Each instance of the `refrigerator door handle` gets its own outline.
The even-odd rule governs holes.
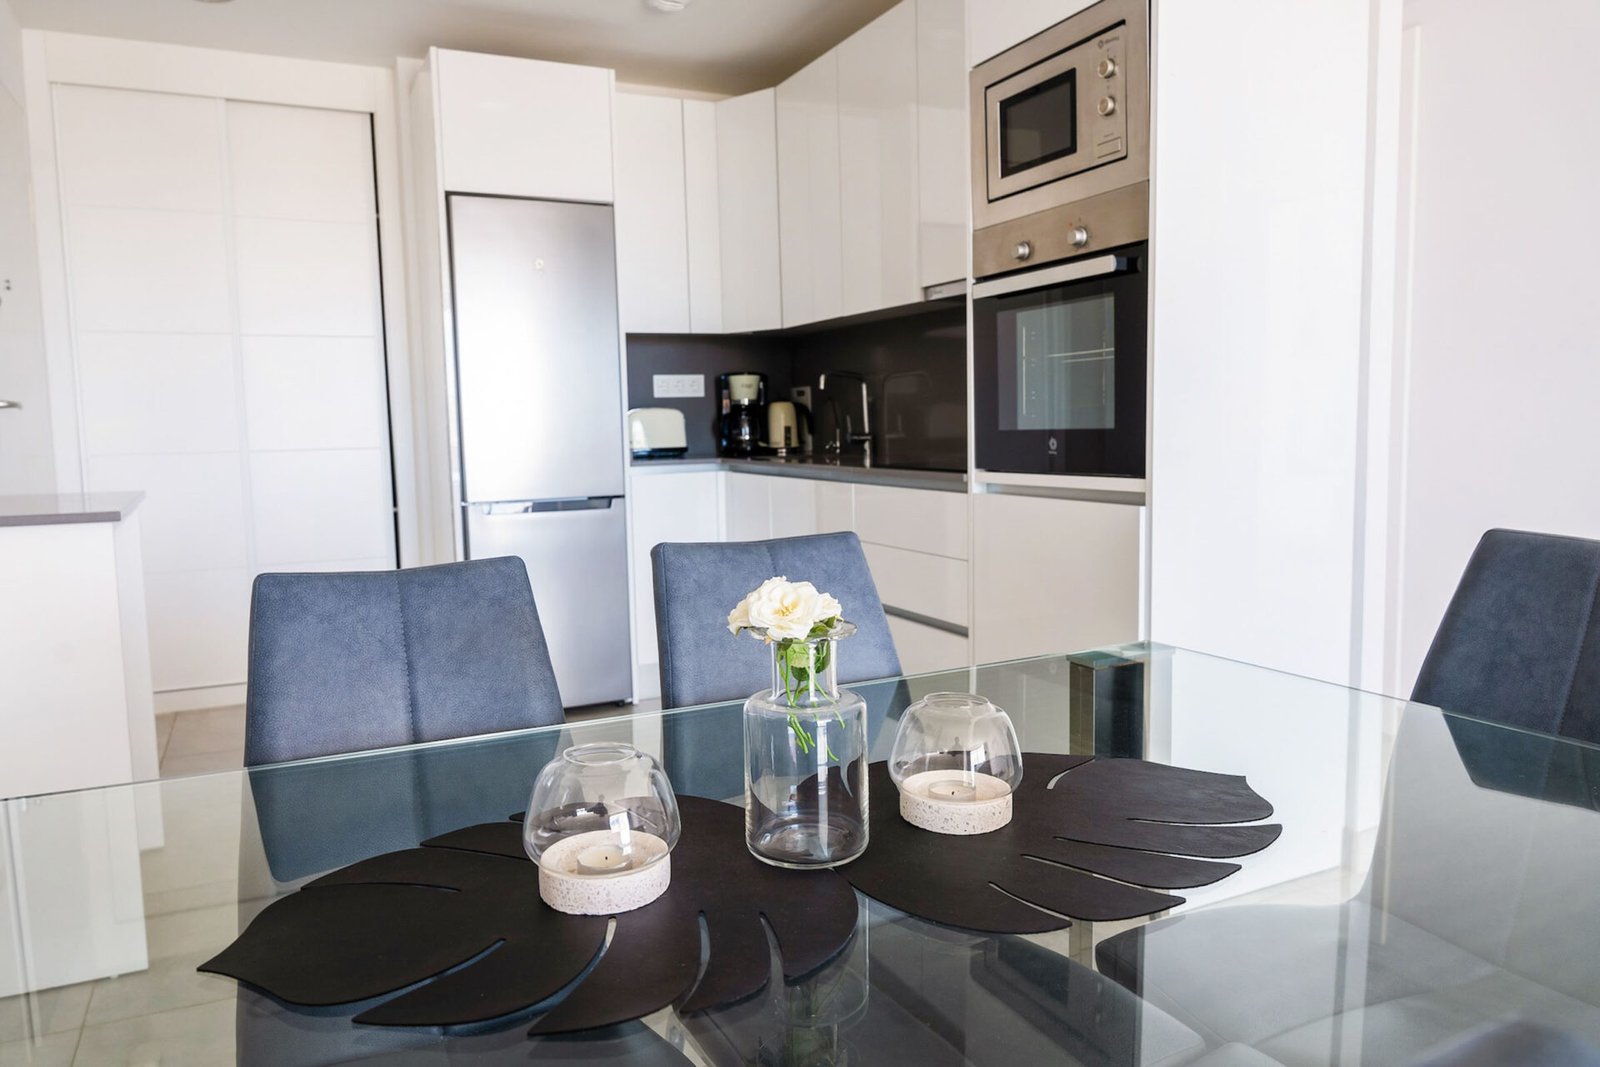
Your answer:
[[[485,515],[529,514],[538,513],[608,509],[618,497],[600,496],[525,502],[503,502],[469,505],[477,508]]]

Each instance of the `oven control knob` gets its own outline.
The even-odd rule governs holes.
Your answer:
[[[1089,234],[1085,226],[1079,225],[1069,228],[1068,233],[1068,240],[1072,247],[1077,248],[1082,248],[1089,242]]]
[[[1116,73],[1118,69],[1116,62],[1113,58],[1109,56],[1101,59],[1097,66],[1097,75],[1103,79],[1108,79]]]
[[[1101,98],[1097,104],[1097,111],[1102,116],[1108,116],[1114,113],[1117,106],[1115,98],[1109,95]]]
[[[1017,243],[1014,250],[1014,257],[1019,261],[1025,261],[1031,257],[1033,250],[1030,242],[1025,240]]]

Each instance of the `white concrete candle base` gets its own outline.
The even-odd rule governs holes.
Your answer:
[[[587,852],[590,859],[598,853],[596,847],[614,843],[617,839],[611,831],[599,830],[575,835],[555,843],[545,850],[539,863],[539,886],[541,899],[552,908],[567,914],[608,915],[637,909],[657,899],[669,887],[671,874],[669,850],[664,840],[651,834],[635,832],[630,836],[634,862],[626,869],[608,873],[582,873],[579,866],[579,854]]]
[[[900,782],[900,813],[909,824],[932,832],[955,835],[969,835],[987,833],[1007,825],[1012,817],[1012,791],[1005,781],[992,775],[944,770],[919,772]]]

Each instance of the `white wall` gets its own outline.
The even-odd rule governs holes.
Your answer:
[[[1154,86],[1151,530],[1151,635],[1154,639],[1339,682],[1355,675],[1363,454],[1357,437],[1364,410],[1363,282],[1367,261],[1369,98],[1374,26],[1368,4],[1336,0],[1240,0],[1223,5],[1158,0],[1153,11]],[[1229,56],[1248,56],[1249,79],[1243,84]]]
[[[1595,113],[1600,77],[1591,49],[1600,35],[1600,6],[1589,0],[1546,0],[1531,6],[1519,0],[1407,0],[1404,14],[1415,44],[1409,123],[1412,183],[1402,200],[1401,233],[1409,269],[1399,278],[1399,474],[1393,495],[1397,513],[1390,686],[1407,692],[1471,549],[1486,529],[1506,526],[1600,538],[1600,316],[1594,246],[1600,230],[1600,124]],[[1508,33],[1537,26],[1537,56],[1515,80],[1492,75],[1505,68]]]
[[[0,398],[20,402],[23,408],[0,411],[0,493],[52,492],[55,484],[47,369],[40,311],[39,276],[30,185],[30,155],[28,150],[21,32],[8,2],[0,0]]]

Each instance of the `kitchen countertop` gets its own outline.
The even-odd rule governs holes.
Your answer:
[[[965,492],[967,487],[966,472],[905,467],[867,466],[856,455],[837,459],[803,455],[794,457],[733,458],[727,457],[680,457],[660,459],[633,459],[629,465],[635,473],[658,472],[728,471],[839,482],[886,485],[900,487]]]
[[[83,494],[32,494],[0,495],[0,527],[109,522],[121,521],[130,515],[144,498],[143,492],[104,492]]]

